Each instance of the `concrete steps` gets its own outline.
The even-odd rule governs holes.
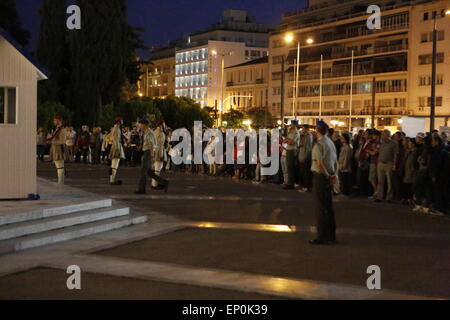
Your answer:
[[[8,215],[0,221],[0,255],[38,247],[69,240],[76,239],[141,223],[147,222],[147,216],[131,216],[129,208],[118,206],[113,206],[111,199],[106,199],[48,209],[37,210],[33,211]]]
[[[40,219],[57,216],[78,212],[97,209],[101,208],[112,207],[112,199],[101,199],[103,200],[98,200],[74,204],[55,207],[49,208],[39,209],[11,214],[5,215],[0,215],[0,226],[27,221],[35,220]]]

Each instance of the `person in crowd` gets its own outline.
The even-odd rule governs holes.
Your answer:
[[[149,127],[150,124],[148,119],[144,118],[139,123],[140,129],[142,133],[142,139],[143,141],[142,145],[143,155],[141,163],[141,172],[138,190],[134,193],[139,194],[146,194],[147,180],[147,176],[157,181],[167,193],[170,182],[155,174],[153,168],[153,163],[152,154],[154,154],[154,149],[157,144],[156,138],[153,132]]]
[[[372,135],[373,130],[365,130],[363,137],[358,141],[360,141],[358,149],[356,153],[358,164],[358,172],[357,176],[358,186],[358,190],[360,194],[365,196],[369,195],[369,186],[370,164],[370,155],[368,152],[368,147],[370,146]]]
[[[430,150],[428,164],[428,170],[430,178],[431,192],[431,213],[439,215],[443,215],[446,210],[446,206],[447,202],[445,193],[446,189],[445,186],[447,178],[444,174],[447,172],[448,158],[447,152],[444,148],[443,140],[439,134],[436,133],[432,135],[432,146]]]
[[[300,135],[299,148],[299,153],[298,157],[300,177],[301,192],[310,192],[312,187],[311,164],[311,157],[313,142],[313,138],[308,125],[303,125]]]
[[[287,154],[287,143],[284,142],[287,137],[288,136],[282,136],[284,137],[280,137],[280,144],[279,142],[280,148],[280,164],[283,177],[283,185],[287,185],[289,179],[288,177],[288,173]]]
[[[110,177],[110,184],[115,186],[122,185],[122,180],[116,180],[117,175],[121,159],[125,159],[124,142],[124,138],[122,126],[123,124],[123,119],[119,117],[115,118],[115,122],[114,126],[111,130],[111,143],[112,141],[111,149],[109,154],[109,158],[111,161],[111,165],[109,173]]]
[[[77,137],[76,132],[73,127],[68,127],[67,129],[66,146],[68,154],[68,159],[71,163],[72,162],[75,160],[75,149],[76,139]]]
[[[430,186],[429,169],[428,163],[429,159],[429,154],[432,148],[431,141],[431,136],[420,133],[416,137],[416,143],[417,141],[415,157],[417,155],[417,162],[418,166],[416,178],[414,184],[414,194],[416,207],[412,210],[418,212],[429,213],[429,195],[430,191],[429,190]]]
[[[349,133],[343,133],[340,138],[341,140],[341,151],[339,155],[339,175],[341,183],[341,190],[343,195],[349,196],[351,192],[351,179],[352,165],[353,151],[352,147]]]
[[[369,143],[366,148],[366,152],[368,156],[369,166],[369,181],[374,191],[373,195],[372,195],[371,199],[376,199],[378,190],[378,172],[379,152],[381,145],[381,132],[377,130],[372,130],[368,133],[371,134]]]
[[[167,156],[165,148],[166,136],[164,130],[164,121],[162,120],[157,123],[156,127],[153,132],[156,140],[156,145],[154,145],[154,173],[159,176],[160,176],[164,166],[164,162],[167,160]],[[157,180],[153,179],[152,182],[152,189],[160,189],[161,187]]]
[[[317,142],[314,146],[312,152],[312,165],[311,169],[313,173],[313,192],[315,200],[317,223],[317,238],[309,242],[313,245],[328,245],[336,243],[336,228],[335,215],[333,206],[332,195],[333,186],[337,180],[336,174],[338,167],[337,154],[335,144],[327,135],[329,127],[324,121],[317,121]]]
[[[44,161],[44,157],[46,148],[46,135],[44,130],[42,127],[38,129],[36,138],[37,150],[37,156],[38,160],[43,161]]]
[[[381,137],[382,141],[379,151],[379,155],[377,172],[378,178],[378,188],[375,200],[375,202],[380,202],[384,199],[385,187],[387,181],[387,187],[386,200],[391,203],[393,199],[393,187],[392,182],[393,172],[395,169],[396,158],[398,154],[398,144],[391,139],[391,134],[389,130],[384,130]]]
[[[293,190],[294,188],[296,176],[296,170],[297,156],[299,140],[299,135],[297,129],[297,123],[294,121],[292,121],[286,138],[283,142],[286,146],[286,157],[288,176],[288,180],[282,189],[289,190]]]
[[[87,125],[83,125],[85,126],[82,126],[82,131],[79,136],[78,134],[77,143],[77,150],[76,161],[78,164],[81,160],[81,157],[83,157],[83,164],[87,164],[89,156],[90,136],[89,128]]]
[[[64,185],[65,179],[65,173],[66,175],[65,166],[64,146],[66,139],[66,131],[63,125],[63,120],[61,116],[55,116],[53,119],[53,123],[55,127],[53,131],[47,136],[47,143],[51,144],[50,153],[50,160],[54,162],[57,172],[58,180],[58,184]]]
[[[93,130],[92,134],[90,137],[91,163],[94,164],[100,164],[100,160],[101,146],[102,143],[101,138],[101,128],[96,126]]]
[[[135,167],[139,162],[139,156],[140,140],[141,140],[136,126],[133,126],[130,134],[129,143],[128,141],[130,152],[130,165],[131,167]]]
[[[403,142],[405,152],[404,155],[404,166],[403,164],[404,169],[402,193],[402,204],[412,205],[414,203],[413,196],[413,185],[415,180],[416,174],[416,168],[414,162],[414,156],[416,147],[416,143],[415,139],[405,138]]]

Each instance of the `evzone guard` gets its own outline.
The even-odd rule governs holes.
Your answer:
[[[125,155],[123,146],[124,142],[123,130],[122,129],[123,119],[118,116],[115,120],[115,124],[111,131],[110,136],[112,143],[109,158],[111,161],[111,167],[109,172],[110,174],[110,184],[115,186],[122,185],[122,180],[116,180],[117,174],[121,159],[125,159]]]
[[[50,153],[50,160],[54,162],[57,171],[58,183],[60,184],[64,184],[65,174],[65,154],[64,147],[66,140],[66,131],[62,123],[62,117],[58,116],[53,117],[53,122],[55,129],[48,135],[47,140],[48,143],[51,144]]]
[[[134,193],[139,194],[145,194],[147,185],[147,176],[148,176],[158,182],[158,188],[165,190],[166,193],[168,189],[169,182],[161,177],[155,174],[153,167],[153,162],[155,150],[157,143],[155,136],[153,132],[149,127],[149,120],[145,118],[138,122],[143,135],[142,138],[142,149],[143,153],[141,170],[141,174],[139,184],[139,189]]]
[[[156,143],[154,147],[154,173],[159,177],[164,166],[164,162],[167,161],[167,154],[165,149],[165,145],[166,137],[164,130],[164,121],[162,120],[157,123],[157,126],[153,132],[156,140]],[[154,179],[152,179],[152,188],[157,190],[163,187]]]

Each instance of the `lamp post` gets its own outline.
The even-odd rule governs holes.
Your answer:
[[[437,62],[437,12],[433,12],[433,35],[432,33],[433,41],[432,64],[431,87],[430,115],[430,132],[435,131],[435,120],[436,98],[436,84]],[[445,16],[450,16],[450,10],[445,11]]]
[[[301,41],[302,40],[298,39],[297,44],[297,58],[294,62],[294,78],[295,84],[293,87],[293,116],[297,121],[297,115],[296,110],[295,112],[298,96],[299,87],[300,75],[300,61],[301,45]],[[294,40],[294,36],[291,34],[286,34],[285,39],[286,43],[292,43]],[[305,42],[309,45],[312,45],[315,41],[311,38],[307,38]]]
[[[224,72],[225,66],[225,57],[233,55],[233,51],[230,51],[230,52],[222,54],[220,54],[221,56],[221,83],[220,81],[221,87],[221,103],[219,120],[220,125],[222,122],[223,110],[224,104],[223,106],[224,98],[224,82],[225,70]],[[219,55],[217,54],[219,53],[215,50],[213,50],[212,53],[215,56]]]

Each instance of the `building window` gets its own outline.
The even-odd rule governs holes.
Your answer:
[[[281,64],[283,59],[283,56],[281,55],[277,56],[273,56],[272,60],[272,64]]]
[[[419,58],[419,65],[431,64],[432,62],[432,55],[430,54],[426,55],[420,55]],[[444,61],[444,52],[443,54],[442,52],[437,54],[437,63],[443,63]]]
[[[0,88],[0,124],[17,124],[17,88]]]
[[[427,101],[427,103],[426,107],[431,107],[431,97],[419,97],[419,107],[425,107],[425,101]],[[441,95],[440,97],[436,97],[436,107],[442,107],[443,101],[443,99]]]
[[[282,72],[273,72],[272,75],[272,80],[281,80],[282,76]]]
[[[431,76],[420,76],[419,79],[419,86],[430,86],[431,84]],[[442,85],[443,83],[443,74],[438,74],[436,77],[436,84],[438,85]]]

